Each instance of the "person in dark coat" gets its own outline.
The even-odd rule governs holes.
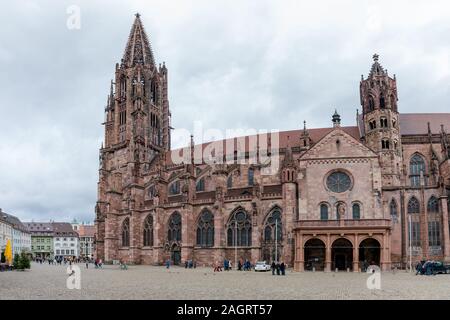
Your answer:
[[[271,265],[272,275],[275,275],[276,265],[274,261],[273,261]]]
[[[186,259],[185,264],[185,269],[189,268],[188,267],[188,262]]]
[[[285,265],[283,261],[280,266],[280,270],[282,275],[285,275]]]
[[[242,271],[242,264],[240,259],[238,262],[238,271]]]
[[[276,266],[276,271],[277,275],[280,275],[280,265],[277,261]]]

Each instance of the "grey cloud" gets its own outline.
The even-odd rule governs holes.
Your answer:
[[[431,4],[415,1],[378,2],[366,1],[241,1],[237,2],[223,1],[48,1],[40,0],[3,3],[0,18],[6,27],[0,35],[1,94],[0,109],[0,207],[24,219],[93,220],[98,172],[98,149],[103,138],[103,109],[116,62],[120,61],[135,12],[140,12],[158,62],[165,61],[169,71],[169,95],[174,127],[192,129],[194,120],[202,120],[205,127],[218,128],[293,129],[301,127],[305,119],[309,128],[330,126],[330,117],[336,107],[341,114],[344,125],[354,125],[355,113],[359,103],[359,82],[361,74],[368,75],[372,53],[379,52],[384,67],[397,75],[401,112],[448,112],[450,99],[449,41],[450,7],[446,1],[436,1]],[[81,8],[81,30],[66,29],[66,8],[73,3]]]

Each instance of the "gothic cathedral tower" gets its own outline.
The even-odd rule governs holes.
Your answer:
[[[399,186],[402,167],[402,160],[401,138],[399,124],[399,115],[397,107],[398,98],[397,93],[396,78],[390,78],[387,71],[378,63],[379,57],[376,53],[373,57],[374,61],[367,80],[362,76],[360,84],[360,96],[362,108],[362,117],[363,123],[365,144],[379,154],[382,168],[382,173],[383,185],[388,186]]]
[[[100,151],[100,164],[98,190],[98,198],[96,210],[97,240],[96,238],[97,256],[107,261],[117,259],[116,253],[119,246],[125,244],[119,244],[119,233],[117,226],[119,222],[128,219],[131,234],[143,206],[144,192],[143,173],[151,167],[164,160],[164,155],[170,148],[170,115],[168,97],[168,71],[164,64],[156,66],[151,46],[143,27],[139,14],[136,14],[121,63],[116,65],[115,72],[115,80],[111,82],[110,92],[105,110],[105,144]],[[133,239],[129,239],[129,248],[133,255],[134,243]]]

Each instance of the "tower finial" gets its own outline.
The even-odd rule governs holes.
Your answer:
[[[373,58],[374,62],[378,62],[379,58],[379,56],[376,52],[373,56]]]
[[[340,126],[341,119],[339,114],[337,113],[337,109],[335,109],[335,112],[332,117],[333,126],[336,127]]]
[[[136,18],[140,18],[140,14],[138,12],[135,14]]]

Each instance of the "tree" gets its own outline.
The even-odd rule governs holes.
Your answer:
[[[14,256],[13,263],[13,268],[17,270],[19,269],[23,269],[21,267],[21,263],[19,254],[16,253]]]
[[[6,262],[6,258],[4,252],[1,252],[0,264],[1,263],[5,263]]]
[[[30,269],[30,260],[26,253],[22,251],[21,253],[20,260],[19,259],[20,263],[22,269]]]

